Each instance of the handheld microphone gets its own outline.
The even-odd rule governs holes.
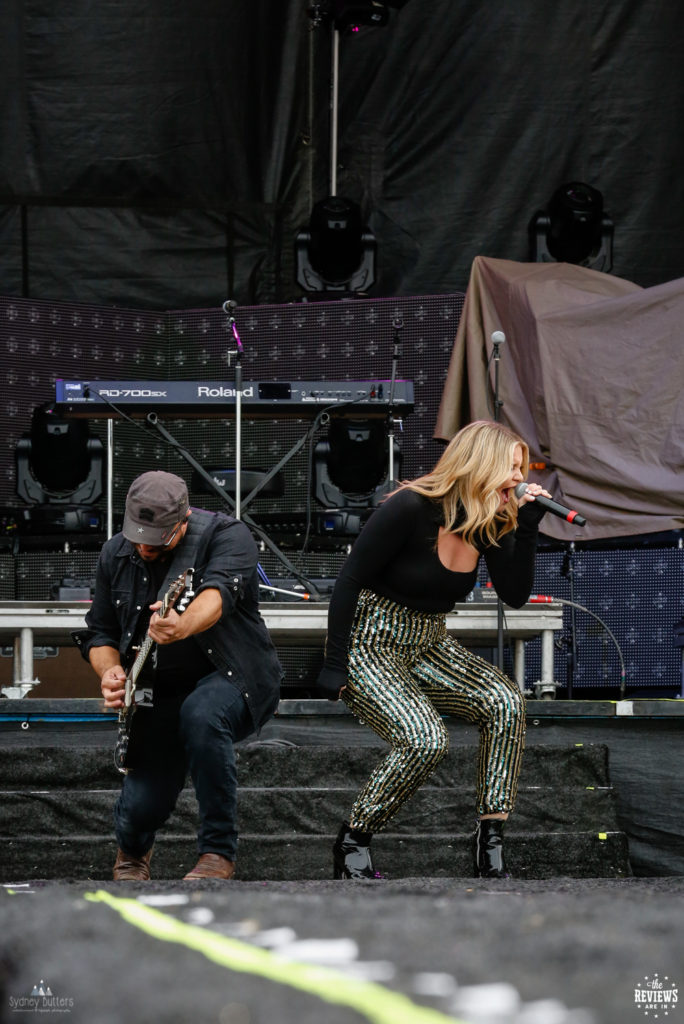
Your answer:
[[[500,330],[496,330],[491,335],[491,342],[495,345],[499,345],[505,343],[506,340],[504,332]]]
[[[229,299],[224,302],[222,307],[224,312],[229,313],[239,305],[236,300]]]
[[[574,525],[582,527],[586,525],[587,520],[577,512],[542,495],[535,495],[534,499],[544,509]],[[527,492],[528,486],[524,481],[515,486],[515,492],[516,497],[520,498]]]

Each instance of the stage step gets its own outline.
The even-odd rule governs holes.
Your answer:
[[[623,832],[598,834],[561,832],[540,835],[519,833],[512,829],[506,833],[507,857],[512,877],[524,879],[625,877],[630,874],[626,841]],[[75,835],[54,837],[26,835],[19,839],[3,840],[2,881],[6,883],[32,879],[101,880],[110,879],[116,848],[110,837]],[[331,879],[333,834],[300,835],[286,834],[269,836],[246,834],[241,835],[237,877],[246,881]],[[403,836],[388,832],[374,837],[373,844],[376,865],[387,878],[424,877],[472,877],[471,835],[466,833],[418,834]],[[153,855],[153,875],[155,879],[180,879],[197,861],[195,838],[174,833],[160,833]]]
[[[356,745],[352,742],[344,745],[298,744],[280,740],[266,740],[239,744],[236,748],[240,786],[334,787],[360,784],[382,758],[387,749],[383,744]],[[118,788],[121,778],[114,766],[113,757],[115,738],[112,733],[110,743],[80,747],[75,740],[69,745],[46,744],[0,748],[0,787],[4,789],[66,788],[79,789]],[[575,788],[608,785],[608,749],[602,744],[577,744],[566,746],[537,744],[525,750],[521,780],[524,784]],[[455,785],[474,783],[476,767],[476,749],[469,745],[453,745],[429,780],[432,786],[451,787]]]
[[[271,835],[287,832],[308,834],[335,832],[348,815],[359,788],[330,788],[312,787],[299,789],[285,786],[268,788],[246,786],[239,789],[238,804],[240,834]],[[111,828],[113,800],[112,790],[87,790],[54,789],[45,791],[0,791],[0,829],[7,838],[20,838],[29,823],[43,835],[91,834],[105,835]],[[514,815],[508,828],[520,832],[590,831],[614,822],[613,793],[611,789],[595,787],[589,790],[581,801],[551,788],[521,786]],[[392,821],[390,831],[401,836],[414,834],[468,829],[475,820],[473,809],[474,791],[470,788],[433,787],[428,783],[422,787]],[[175,831],[194,833],[197,827],[196,802],[192,791],[186,789],[179,799],[172,825]]]
[[[379,746],[301,746],[269,740],[241,745],[238,751],[240,849],[239,877],[246,880],[330,878],[332,842],[362,783],[385,751]],[[115,850],[112,827],[112,811],[121,778],[114,768],[108,746],[0,748],[0,838],[3,848],[0,881],[9,882],[24,878],[109,878]],[[587,746],[533,746],[526,752],[516,812],[506,828],[507,856],[512,874],[519,878],[582,877],[619,877],[630,874],[627,842],[616,821],[614,795],[609,783],[607,747]],[[373,842],[377,866],[388,877],[469,877],[471,873],[471,837],[474,826],[474,781],[476,749],[473,745],[455,746],[431,778]],[[155,877],[180,878],[196,860],[196,808],[193,791],[187,787],[168,826],[159,833],[154,856]]]

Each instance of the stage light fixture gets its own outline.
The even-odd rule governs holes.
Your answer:
[[[389,479],[387,424],[384,419],[354,419],[332,416],[326,439],[317,443],[315,448],[313,490],[315,498],[327,510],[316,517],[318,534],[341,534],[352,535],[358,533],[364,520],[363,512],[370,512],[396,484]],[[398,476],[401,462],[401,451],[394,441],[394,466]]]
[[[612,269],[613,221],[604,213],[602,193],[586,183],[574,181],[562,185],[554,192],[546,207],[535,214],[529,226],[530,246],[530,257],[532,262],[566,262],[608,273]]]
[[[376,242],[372,233],[362,225],[358,204],[337,195],[338,149],[339,46],[341,37],[347,30],[356,31],[362,25],[382,26],[388,22],[391,8],[402,8],[409,0],[312,0],[305,9],[316,29],[324,24],[330,27],[331,40],[329,196],[313,206],[308,229],[299,230],[295,239],[296,281],[308,293],[358,294],[367,291],[375,281]]]
[[[337,292],[358,293],[367,291],[374,283],[376,247],[375,236],[363,225],[360,207],[350,200],[332,195],[318,202],[313,207],[308,228],[297,233],[295,245],[297,283],[307,292]]]
[[[31,507],[20,511],[27,532],[89,532],[100,529],[100,515],[94,505],[102,495],[103,483],[103,446],[101,441],[90,434],[87,423],[82,420],[68,420],[61,417],[47,403],[35,408],[32,415],[30,434],[19,439],[16,449],[17,494]]]

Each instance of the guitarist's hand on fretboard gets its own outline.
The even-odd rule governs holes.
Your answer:
[[[154,612],[148,631],[148,637],[159,644],[167,644],[187,638],[208,629],[216,623],[221,616],[223,608],[220,590],[213,588],[207,588],[194,598],[180,615],[174,608],[169,608],[165,615],[162,604],[158,602],[149,607],[158,610]]]
[[[152,616],[148,630],[148,635],[158,644],[168,644],[185,638],[186,632],[183,628],[182,617],[173,609],[169,609],[163,618],[156,613],[162,606],[162,602],[157,602],[150,606],[154,613]]]

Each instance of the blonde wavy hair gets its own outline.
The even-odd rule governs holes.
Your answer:
[[[441,503],[445,529],[460,534],[467,543],[474,544],[477,539],[496,546],[498,538],[515,529],[517,524],[518,502],[514,494],[506,505],[499,510],[500,490],[511,476],[515,448],[519,445],[522,450],[522,474],[526,479],[529,468],[529,449],[527,444],[511,430],[495,421],[474,421],[460,430],[451,440],[432,471],[413,481],[404,482],[399,489],[407,488]]]

